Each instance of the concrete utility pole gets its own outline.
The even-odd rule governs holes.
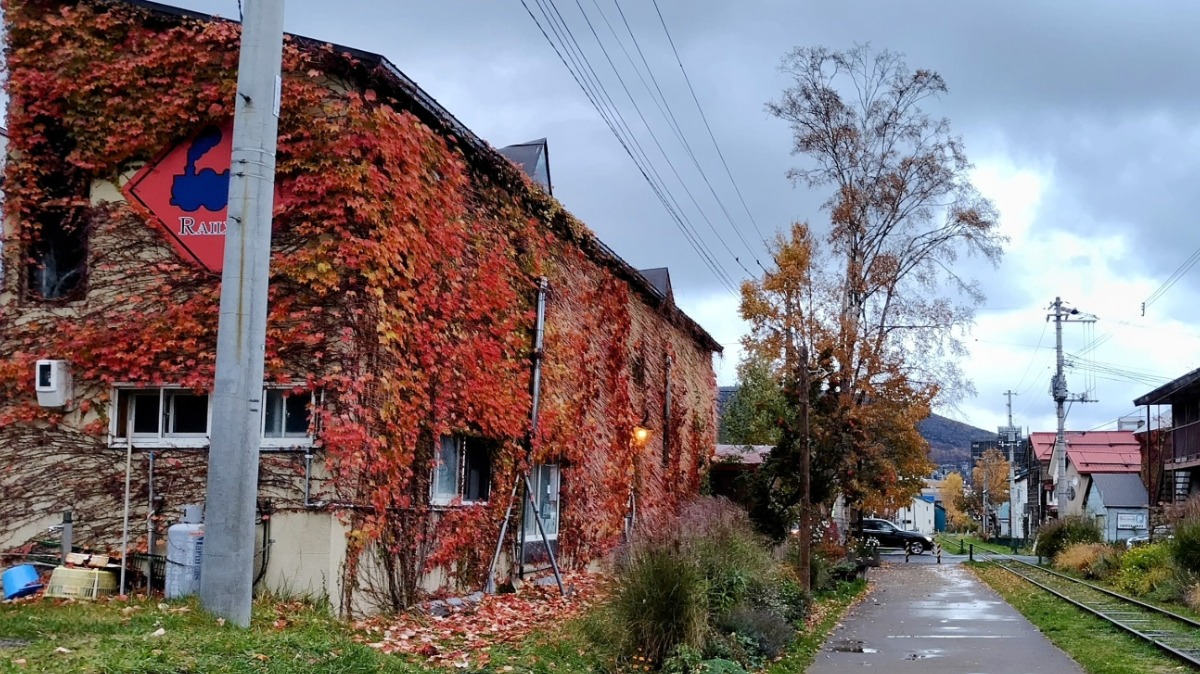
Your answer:
[[[200,598],[204,609],[241,627],[249,626],[251,609],[256,505],[263,389],[263,376],[276,148],[281,86],[283,0],[247,0],[243,25],[236,98],[226,237],[224,253],[213,403],[213,418],[206,497],[205,540],[201,569]]]
[[[1097,402],[1093,399],[1088,399],[1086,394],[1069,395],[1064,372],[1065,362],[1063,348],[1062,329],[1063,323],[1070,319],[1074,322],[1094,322],[1095,318],[1088,315],[1081,315],[1078,309],[1067,307],[1058,296],[1055,300],[1049,307],[1054,312],[1047,315],[1047,320],[1053,319],[1056,324],[1056,371],[1051,383],[1051,394],[1056,404],[1057,424],[1057,432],[1051,466],[1057,466],[1056,487],[1059,519],[1064,517],[1068,500],[1067,461],[1065,434],[1065,402]]]
[[[1014,525],[1015,519],[1015,467],[1014,460],[1017,441],[1017,434],[1016,429],[1013,425],[1012,412],[1012,397],[1019,394],[1009,390],[1004,394],[1007,398],[1007,410],[1008,424],[1005,429],[1005,439],[1008,446],[1009,474],[1009,535],[1010,541],[1016,538]]]

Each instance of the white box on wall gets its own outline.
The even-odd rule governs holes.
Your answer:
[[[65,407],[71,399],[71,378],[67,360],[37,360],[35,374],[35,388],[39,405],[52,408]]]

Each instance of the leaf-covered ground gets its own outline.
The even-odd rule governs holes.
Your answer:
[[[567,596],[561,595],[556,584],[543,585],[527,582],[517,593],[488,595],[477,605],[454,609],[449,616],[437,617],[415,611],[396,616],[381,616],[355,622],[355,627],[361,634],[355,639],[384,653],[416,656],[431,665],[449,665],[461,668],[486,666],[491,660],[493,648],[498,645],[522,642],[533,632],[547,629],[579,615],[601,597],[606,584],[601,576],[582,573],[564,575]]]

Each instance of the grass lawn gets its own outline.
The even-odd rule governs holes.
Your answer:
[[[1074,659],[1090,674],[1133,674],[1189,671],[1181,662],[1167,656],[1151,645],[1103,621],[993,565],[977,564],[971,567],[975,573],[1044,633],[1051,641]]]
[[[424,666],[421,656],[384,653],[363,643],[372,637],[355,633],[350,624],[331,618],[325,611],[298,603],[256,601],[251,627],[247,631],[222,624],[201,612],[194,603],[166,603],[144,600],[95,602],[25,601],[0,604],[0,672],[35,672],[51,674],[113,674],[258,673],[281,674],[318,672],[334,674],[385,673],[410,674],[457,671],[551,674],[569,672],[616,671],[611,653],[589,641],[586,616],[531,635],[521,641],[489,647],[486,658],[474,658],[470,670]],[[846,608],[866,589],[861,581],[816,600],[811,630],[800,636],[787,655],[767,670],[781,674],[802,672]]]

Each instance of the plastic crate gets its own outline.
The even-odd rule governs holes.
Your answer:
[[[93,599],[117,593],[117,579],[115,574],[107,570],[97,569],[67,568],[69,567],[55,567],[46,588],[45,596],[55,598]]]

